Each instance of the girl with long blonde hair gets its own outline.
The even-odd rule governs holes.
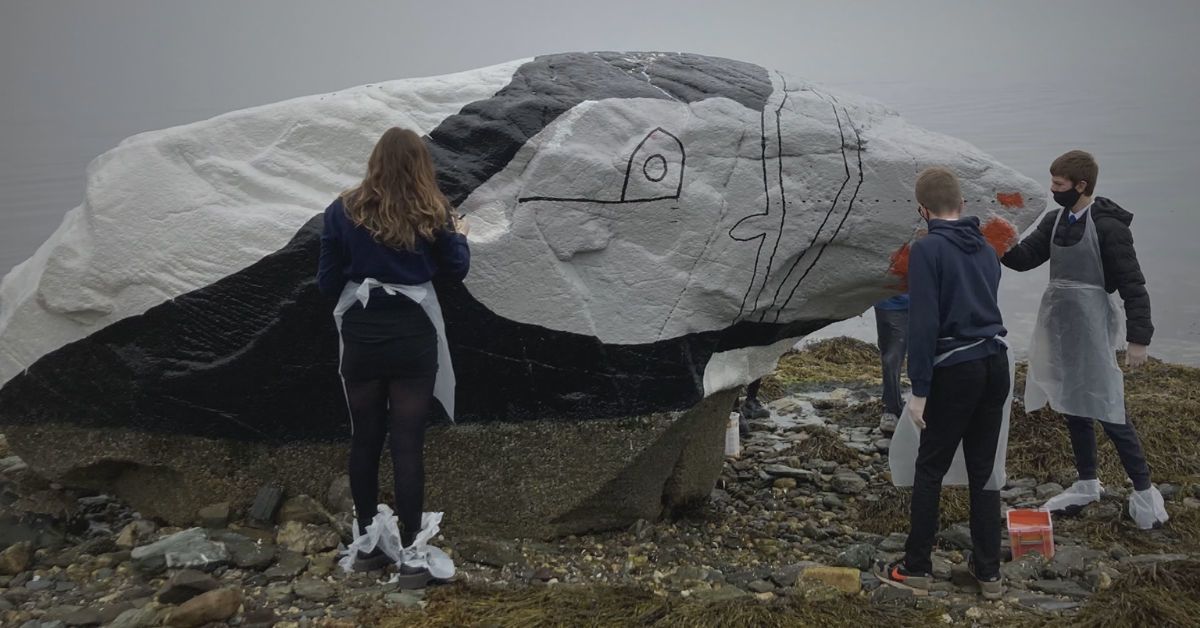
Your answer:
[[[438,187],[432,158],[421,137],[412,131],[393,127],[385,132],[372,150],[362,182],[341,194],[325,211],[317,282],[323,294],[339,299],[334,314],[341,342],[340,365],[351,421],[352,439],[349,468],[358,536],[365,534],[377,511],[380,457],[385,440],[389,444],[393,463],[396,512],[400,521],[400,543],[407,553],[422,526],[424,488],[423,444],[426,422],[436,399],[449,416],[453,417],[453,378],[439,305],[431,281],[436,276],[462,281],[471,263],[465,228]],[[376,548],[353,556],[353,569],[374,570],[400,560],[402,576],[413,586],[423,586],[430,576],[424,564],[405,553],[403,560]]]

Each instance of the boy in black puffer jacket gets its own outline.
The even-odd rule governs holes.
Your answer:
[[[1100,420],[1117,451],[1135,490],[1130,498],[1129,513],[1141,528],[1150,528],[1168,520],[1161,494],[1153,487],[1140,440],[1125,413],[1123,376],[1116,363],[1115,349],[1123,340],[1128,342],[1127,365],[1134,368],[1145,363],[1153,331],[1149,298],[1134,246],[1131,230],[1132,214],[1105,197],[1093,197],[1099,168],[1093,157],[1076,149],[1057,158],[1050,167],[1054,200],[1064,209],[1048,213],[1036,230],[1002,257],[1003,265],[1022,272],[1051,261],[1050,283],[1042,300],[1030,349],[1030,370],[1025,393],[1026,411],[1035,411],[1047,405],[1066,415],[1079,481],[1044,504],[1046,511],[1075,510],[1100,499],[1102,489],[1097,478],[1094,420]],[[1121,312],[1110,297],[1116,291],[1123,300],[1127,331],[1125,339],[1118,336]]]

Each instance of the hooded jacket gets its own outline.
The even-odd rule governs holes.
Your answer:
[[[1054,243],[1060,246],[1073,246],[1081,240],[1085,231],[1087,220],[1094,220],[1099,242],[1106,292],[1111,293],[1118,291],[1123,301],[1127,320],[1127,342],[1149,346],[1154,332],[1151,316],[1150,300],[1135,249],[1131,229],[1133,214],[1107,198],[1096,196],[1091,207],[1081,220],[1072,225],[1067,220],[1068,212],[1057,210],[1049,212],[1044,216],[1037,229],[1001,258],[1004,265],[1018,271],[1031,270],[1048,261],[1050,256],[1051,233],[1054,233]],[[1053,232],[1056,220],[1059,224],[1057,232]]]
[[[996,252],[987,242],[980,230],[978,217],[968,217],[957,220],[930,220],[928,235],[913,243],[910,254],[908,283],[910,300],[908,369],[914,396],[928,397],[932,382],[935,357],[960,348],[937,366],[946,367],[993,355],[1004,349],[1004,344],[993,338],[1006,335],[997,299],[1001,270]]]

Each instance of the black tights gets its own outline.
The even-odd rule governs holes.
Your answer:
[[[350,482],[360,533],[370,523],[377,511],[380,458],[386,433],[389,441],[393,468],[396,511],[401,528],[401,539],[405,547],[410,546],[420,527],[424,494],[424,475],[423,450],[426,421],[430,410],[434,383],[434,377],[384,380],[345,383],[353,430],[349,467]]]

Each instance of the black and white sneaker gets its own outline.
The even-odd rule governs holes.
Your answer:
[[[881,575],[889,581],[900,584],[913,589],[929,590],[933,584],[934,576],[928,572],[924,572],[910,571],[904,564],[903,558],[885,566]]]
[[[977,581],[981,590],[982,597],[987,600],[997,600],[1001,599],[1005,591],[1002,576],[998,573],[994,575],[982,577],[976,573],[973,556],[968,555],[967,566],[968,571]]]

